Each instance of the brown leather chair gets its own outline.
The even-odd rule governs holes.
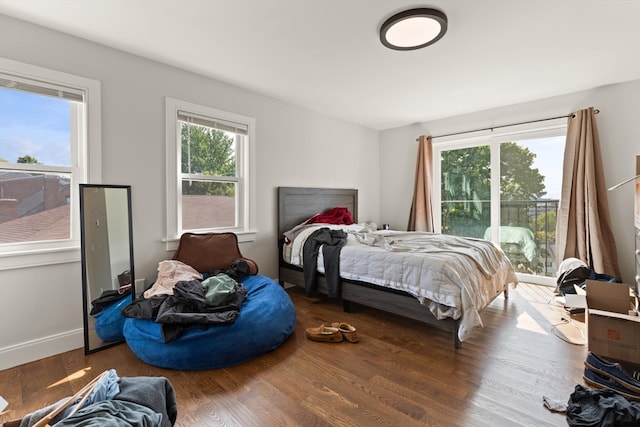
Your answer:
[[[243,256],[239,249],[237,237],[235,233],[227,232],[222,233],[185,233],[181,236],[178,248],[171,259],[183,262],[201,273],[209,272],[213,270],[226,270],[230,269],[233,262],[241,259],[247,262],[249,268],[248,275],[254,275],[258,273],[258,265],[252,260]]]

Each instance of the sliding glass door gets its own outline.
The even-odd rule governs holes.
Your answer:
[[[482,238],[491,224],[491,153],[489,144],[465,148],[447,150],[441,151],[441,224],[441,232],[445,234]]]
[[[561,187],[562,165],[565,138],[563,129],[538,135],[494,137],[468,142],[434,144],[434,168],[438,191],[435,198],[440,205],[436,210],[436,227],[443,233],[491,240],[499,244],[508,257],[521,280],[536,283],[555,284],[555,225]]]

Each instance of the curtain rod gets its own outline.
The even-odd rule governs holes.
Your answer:
[[[575,112],[567,115],[535,120],[528,121],[510,124],[496,126],[485,128],[458,132],[447,134],[430,137],[433,139],[464,134],[489,130],[493,131],[495,129],[533,123],[554,120],[564,118],[575,117]],[[600,110],[594,110],[594,114],[598,114]],[[420,140],[418,138],[416,141]]]

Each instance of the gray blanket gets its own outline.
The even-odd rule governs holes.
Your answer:
[[[64,418],[64,413],[52,420],[51,425],[61,426],[78,424],[62,424],[63,420],[68,423],[67,418],[73,418],[74,422],[79,422],[76,416],[94,412],[104,424],[86,424],[85,420],[83,425],[118,425],[171,427],[175,424],[177,417],[177,403],[174,389],[166,377],[125,377],[119,379],[119,393],[112,399],[120,403],[110,404],[111,400],[106,400],[86,406],[71,417]],[[54,404],[24,416],[21,421],[20,427],[30,427],[66,401],[67,397]],[[110,415],[114,408],[122,408],[125,414],[129,414],[133,408],[146,408],[140,413],[144,416],[138,417],[134,415],[123,425],[123,419],[115,418]],[[107,424],[115,419],[121,424]],[[155,420],[153,424],[148,424],[149,420]]]

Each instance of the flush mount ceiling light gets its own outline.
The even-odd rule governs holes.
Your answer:
[[[380,28],[380,39],[383,45],[391,49],[398,50],[413,50],[422,48],[431,45],[443,37],[447,30],[447,18],[445,14],[437,10],[428,8],[415,8],[398,13],[392,16],[385,21]]]

